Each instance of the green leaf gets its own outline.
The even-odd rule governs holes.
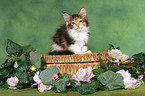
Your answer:
[[[123,79],[124,79],[121,74],[115,73],[112,71],[107,71],[107,72],[100,74],[98,78],[97,78],[104,86],[105,84],[106,90],[112,90],[124,87],[124,84]]]
[[[0,70],[0,81],[2,81],[9,77],[10,77],[10,75],[12,72],[14,68],[13,67],[11,68],[12,67],[8,68],[9,67],[1,69]]]
[[[15,66],[13,65],[15,64],[10,61],[12,60],[6,60],[6,62],[2,64],[1,65],[2,68],[11,67]]]
[[[91,80],[91,81],[80,86],[77,86],[76,88],[77,92],[78,92],[83,95],[91,94],[96,92],[96,90],[99,86],[98,82],[94,80]]]
[[[110,44],[109,45],[109,50],[116,49],[120,50],[120,46],[115,47],[114,45]]]
[[[8,87],[10,86],[6,83],[1,86],[0,87],[0,88],[5,90],[10,89]]]
[[[40,68],[41,66],[41,56],[35,53],[36,52],[31,52],[30,55],[30,59],[31,63],[35,65],[36,68]]]
[[[22,61],[26,61],[26,57],[23,53],[20,57],[20,58]]]
[[[9,67],[13,67],[15,62],[16,61],[20,60],[20,58],[16,56],[12,55],[8,55],[6,58],[5,62],[2,64],[1,65],[2,68]]]
[[[18,62],[18,68],[16,70],[16,76],[19,80],[20,83],[23,84],[29,83],[28,75],[27,71],[29,70],[31,66],[31,62],[27,61],[20,61],[22,62]]]
[[[36,51],[37,50],[33,48],[32,45],[27,45],[23,46],[23,54],[24,54]]]
[[[67,82],[68,85],[70,78],[69,80],[69,75],[66,73],[64,73],[63,76],[63,80]]]
[[[104,64],[102,59],[101,56],[99,62],[100,60],[100,67],[103,69],[105,69],[105,64]]]
[[[99,67],[100,68],[96,69],[92,70],[92,71],[95,76],[99,76],[100,74],[104,72],[104,70],[103,69]]]
[[[115,47],[111,44],[109,44],[109,50],[115,49]]]
[[[6,50],[6,51],[8,54],[21,53],[23,49],[22,46],[8,39]]]
[[[43,56],[41,58],[41,69],[45,68],[46,70],[46,62]]]
[[[67,93],[67,83],[68,85],[70,81],[69,76],[68,74],[64,73],[63,75],[63,79],[60,79],[56,82],[55,82],[53,86],[54,92],[59,93]]]
[[[120,46],[119,46],[114,49],[116,49],[120,50]]]
[[[53,66],[49,68],[44,70],[44,71],[41,72],[39,76],[41,80],[44,84],[54,84],[56,81],[51,80],[51,79],[55,72],[57,75],[59,73],[59,69],[57,67]]]
[[[131,57],[134,58],[134,61],[139,64],[141,64],[139,65],[145,64],[145,53],[141,52],[137,54],[135,54]]]

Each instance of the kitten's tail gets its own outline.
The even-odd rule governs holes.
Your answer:
[[[73,55],[75,53],[68,50],[61,50],[59,51],[54,51],[47,53],[50,55]]]

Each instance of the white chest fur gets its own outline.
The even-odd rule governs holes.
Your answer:
[[[72,30],[74,29],[68,31],[69,35],[75,40],[75,44],[77,44],[81,47],[85,45],[85,43],[87,43],[89,36],[88,32],[89,34],[89,28],[88,27],[84,27],[81,31],[76,30]]]

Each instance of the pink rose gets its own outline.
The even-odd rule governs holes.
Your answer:
[[[54,74],[51,79],[51,80],[55,81],[58,77],[58,74],[54,73]]]

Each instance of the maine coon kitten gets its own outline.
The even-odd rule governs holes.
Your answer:
[[[63,14],[64,18],[66,24],[62,25],[57,31],[55,35],[53,37],[53,43],[51,47],[51,51],[48,53],[51,55],[60,55],[77,54],[82,54],[91,53],[91,51],[88,51],[87,46],[87,44],[89,36],[89,31],[90,33],[88,23],[86,15],[86,11],[83,6],[83,8],[80,10],[79,14],[69,15],[66,13]]]

